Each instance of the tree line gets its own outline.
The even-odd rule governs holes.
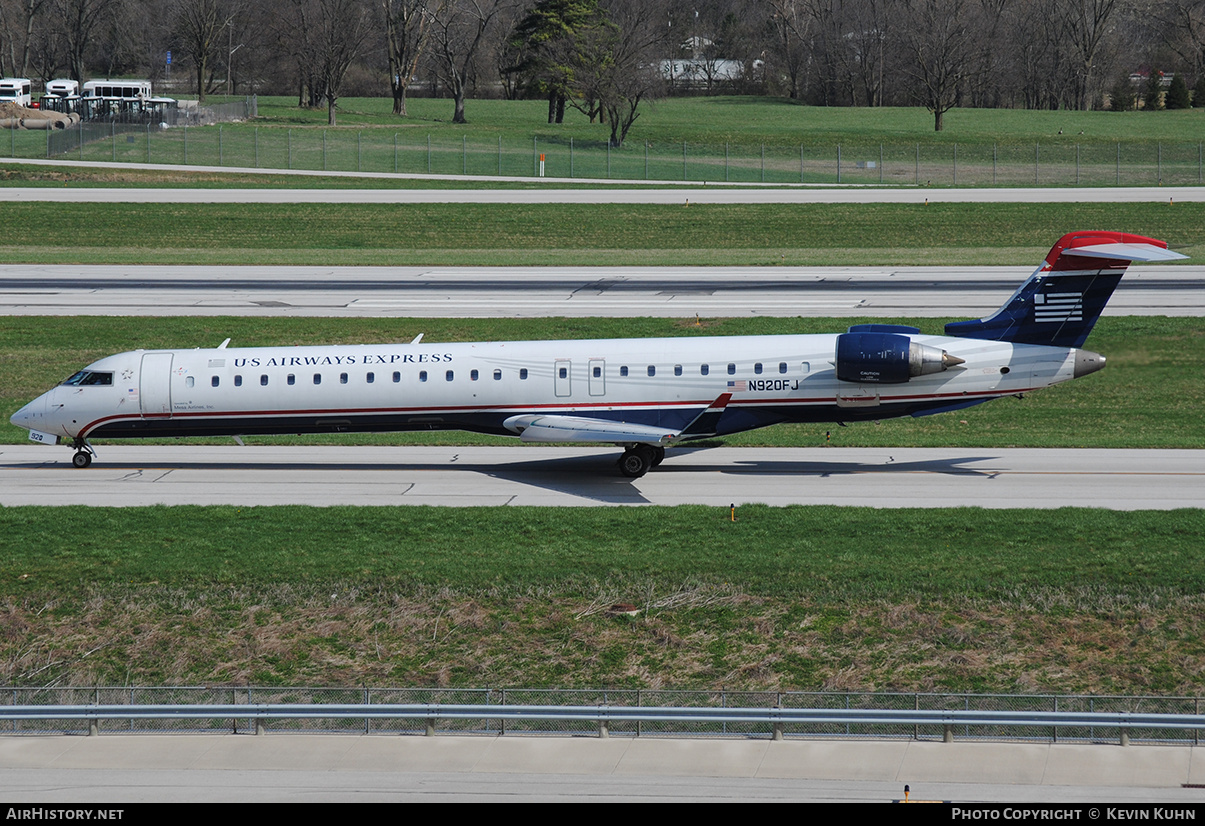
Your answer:
[[[395,113],[405,117],[407,94],[451,97],[453,121],[467,120],[466,100],[486,96],[547,98],[549,121],[560,121],[568,108],[610,125],[612,144],[621,145],[645,101],[663,94],[775,94],[818,106],[924,105],[940,131],[944,113],[957,106],[1062,109],[1172,105],[1167,78],[1187,87],[1203,86],[1196,99],[1205,104],[1205,0],[650,0],[0,0],[0,74],[39,79],[138,76],[188,89],[200,98],[217,93],[295,94],[302,106],[326,107],[333,125],[342,95],[392,95]]]

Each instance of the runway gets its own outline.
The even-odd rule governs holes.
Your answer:
[[[272,267],[0,265],[0,315],[53,315],[383,317],[736,317],[979,317],[998,308],[1040,262],[1029,267],[629,267],[623,268],[407,267]],[[1127,271],[1105,315],[1205,316],[1205,265],[1135,265]]]
[[[1205,451],[862,448],[727,448],[670,450],[662,466],[636,481],[622,477],[615,465],[619,449],[530,446],[468,447],[286,447],[101,445],[91,469],[73,469],[69,448],[31,444],[0,446],[0,505],[278,505],[591,506],[696,504],[723,507],[753,503],[776,505],[824,504],[881,507],[921,507],[1050,508],[1072,506],[1120,510],[1196,508],[1205,500]]]

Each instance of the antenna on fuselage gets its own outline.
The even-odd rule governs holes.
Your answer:
[[[419,343],[423,337],[424,333],[419,333],[410,343],[413,345]]]
[[[225,349],[230,342],[232,338],[226,338],[216,349]]]

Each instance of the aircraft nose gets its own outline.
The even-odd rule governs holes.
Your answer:
[[[44,410],[45,400],[43,396],[17,410],[10,418],[12,424],[28,430],[34,428],[35,411],[39,406]]]

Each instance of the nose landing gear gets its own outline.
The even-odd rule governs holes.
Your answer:
[[[72,447],[77,451],[74,455],[72,461],[73,466],[80,469],[89,467],[94,457],[95,453],[94,449],[85,440],[76,438],[73,442]]]

